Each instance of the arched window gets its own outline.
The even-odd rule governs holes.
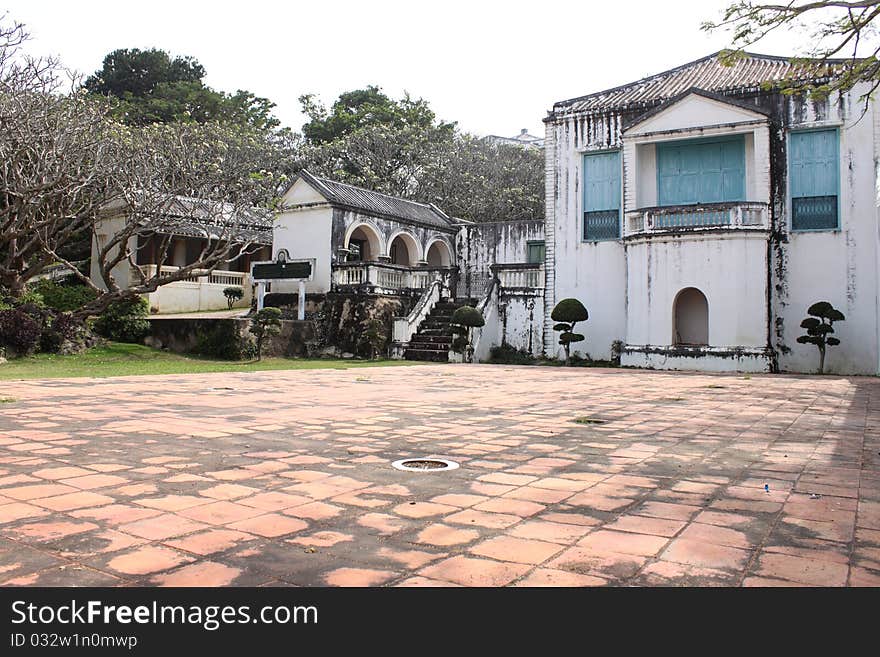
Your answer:
[[[426,259],[429,266],[432,267],[447,267],[451,265],[451,258],[448,246],[443,241],[437,240],[430,245],[428,250]]]
[[[420,258],[419,246],[415,239],[410,234],[401,232],[397,234],[390,243],[388,256],[390,256],[391,262],[393,264],[412,267],[416,266]]]
[[[708,337],[708,302],[706,296],[699,290],[695,288],[685,288],[678,293],[673,305],[673,344],[678,345],[704,346],[709,344]]]
[[[379,236],[372,227],[366,224],[361,224],[352,231],[345,246],[349,249],[348,261],[375,261],[381,252],[381,242]]]

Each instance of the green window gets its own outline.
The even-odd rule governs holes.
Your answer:
[[[792,230],[799,231],[835,229],[839,227],[838,206],[839,171],[839,143],[837,129],[825,130],[791,132],[789,142],[789,167],[792,225]]]
[[[529,241],[527,244],[527,262],[533,264],[540,264],[544,263],[545,257],[545,241]]]
[[[588,241],[615,240],[620,238],[620,201],[621,193],[620,170],[620,152],[585,154],[583,161],[584,178],[583,189],[584,196],[583,231],[583,240]]]

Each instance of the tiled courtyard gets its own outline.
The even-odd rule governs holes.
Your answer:
[[[880,379],[864,378],[675,374],[644,371],[467,365],[13,382],[4,385],[0,407],[0,585],[366,585],[370,586],[813,585],[880,585]],[[402,473],[389,466],[394,459],[431,455],[456,460],[462,468],[445,472]]]

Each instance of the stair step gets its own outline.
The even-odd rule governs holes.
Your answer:
[[[453,337],[451,334],[447,335],[434,335],[419,333],[417,333],[411,337],[410,343],[426,343],[449,344],[453,341]]]
[[[422,349],[415,349],[407,348],[404,355],[406,360],[428,361],[437,362],[448,362],[448,350]]]

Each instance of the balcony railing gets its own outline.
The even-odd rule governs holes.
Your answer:
[[[245,287],[249,275],[244,272],[240,272],[221,270],[210,271],[202,269],[195,269],[185,278],[179,281],[211,285]],[[159,268],[159,277],[164,278],[169,277],[179,271],[180,267],[163,265]],[[148,265],[140,265],[147,279],[155,277],[157,273],[157,265],[152,264]],[[139,275],[136,268],[132,267],[131,280],[135,283],[139,283]]]
[[[544,288],[544,267],[542,263],[513,263],[509,264],[496,264],[491,266],[491,270],[499,280],[502,289],[532,290]]]
[[[447,285],[455,268],[445,267],[423,267],[415,268],[376,262],[348,262],[333,264],[333,283],[335,287],[350,287],[371,286],[385,290],[422,290],[428,287],[434,280],[443,280]]]
[[[645,208],[626,213],[626,235],[632,235],[645,233],[672,232],[699,229],[725,229],[729,228],[748,229],[765,229],[769,227],[769,213],[767,204],[754,202],[737,202]]]

